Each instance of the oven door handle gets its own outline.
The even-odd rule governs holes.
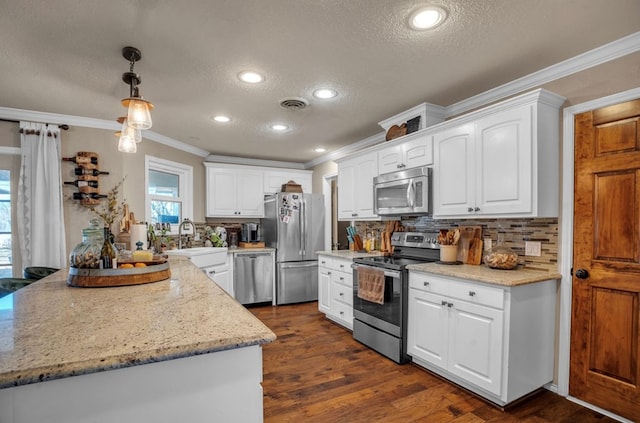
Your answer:
[[[400,278],[401,276],[401,272],[389,270],[384,270],[384,275],[388,277],[395,278]],[[351,268],[357,271],[359,267],[364,267],[368,268],[377,269],[381,269],[373,266],[367,266],[359,264],[353,264],[352,263]]]

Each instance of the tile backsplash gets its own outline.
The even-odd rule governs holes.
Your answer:
[[[407,231],[425,232],[438,231],[442,229],[451,229],[461,226],[481,226],[483,230],[483,237],[490,237],[494,246],[500,241],[506,246],[514,250],[519,255],[519,261],[527,267],[554,271],[558,271],[558,218],[487,219],[441,220],[435,220],[428,216],[419,217],[402,217],[401,222]],[[371,230],[384,230],[385,222],[363,222],[356,222],[358,233],[362,235]],[[536,241],[541,243],[541,256],[537,257],[524,255],[525,247],[525,241]]]

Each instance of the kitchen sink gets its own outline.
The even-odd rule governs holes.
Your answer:
[[[165,253],[169,256],[180,256],[187,257],[197,266],[201,268],[223,264],[226,262],[228,248],[224,247],[197,247],[195,248],[166,250]]]

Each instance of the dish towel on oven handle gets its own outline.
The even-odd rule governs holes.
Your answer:
[[[384,270],[364,267],[359,267],[357,271],[358,283],[358,291],[357,296],[361,299],[379,304],[384,304],[385,280]]]

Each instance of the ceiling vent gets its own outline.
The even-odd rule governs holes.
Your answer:
[[[300,110],[305,108],[308,106],[308,102],[305,100],[301,98],[297,98],[293,97],[294,98],[289,98],[285,99],[280,102],[280,106],[286,109],[293,110]]]

